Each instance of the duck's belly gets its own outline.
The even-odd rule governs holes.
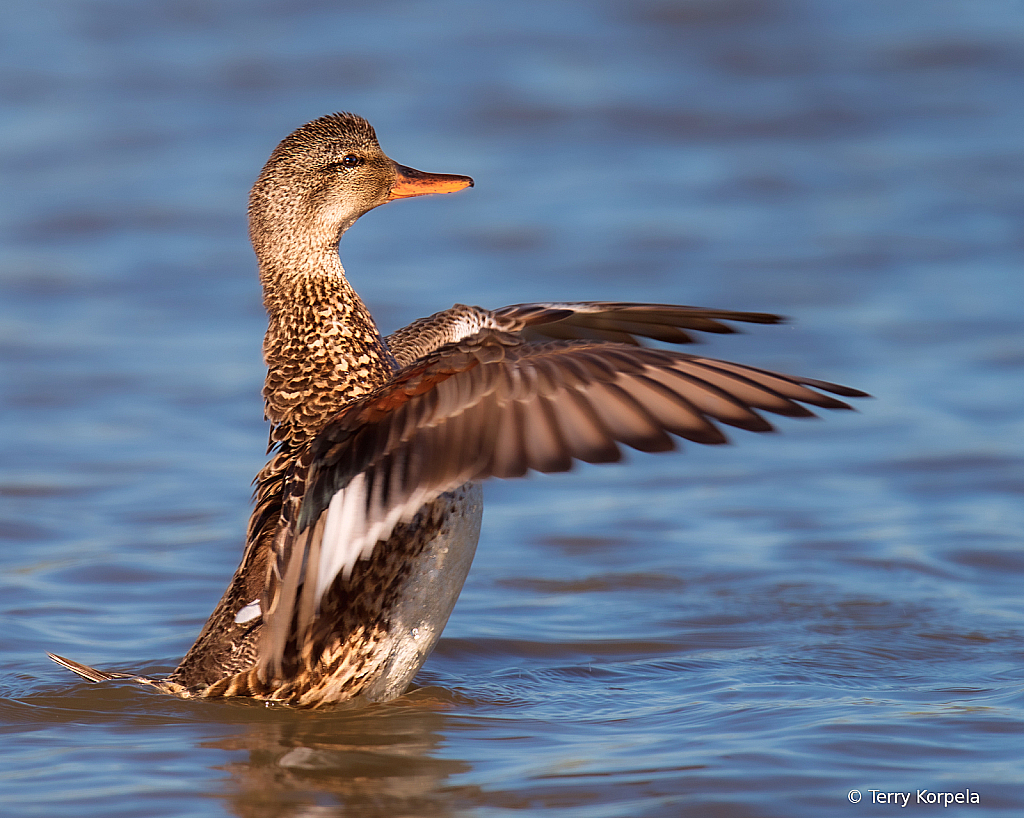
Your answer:
[[[401,550],[408,554],[400,577],[389,590],[387,607],[380,612],[386,623],[386,632],[378,642],[374,678],[359,693],[371,701],[385,701],[398,697],[404,692],[437,643],[459,596],[471,566],[479,538],[483,508],[482,490],[480,484],[468,483],[427,506],[410,526],[396,531],[391,540],[405,537]],[[416,554],[408,550],[410,532],[414,534]]]

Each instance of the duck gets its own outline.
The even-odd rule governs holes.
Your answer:
[[[722,426],[758,433],[774,430],[766,415],[813,417],[812,409],[849,410],[846,399],[868,396],[858,389],[679,351],[699,333],[735,333],[734,323],[779,324],[779,315],[652,303],[618,302],[523,303],[492,310],[459,304],[384,336],[346,277],[339,255],[340,238],[365,212],[398,199],[461,191],[475,184],[469,176],[423,172],[394,162],[382,151],[372,125],[353,113],[334,113],[301,126],[276,146],[252,188],[247,215],[269,322],[262,349],[267,369],[263,396],[269,431],[268,461],[254,480],[254,502],[240,565],[193,645],[169,677],[157,679],[103,671],[51,653],[50,658],[93,683],[122,677],[183,698],[221,699],[241,697],[314,709],[354,699],[382,702],[402,696],[436,644],[460,594],[478,544],[483,507],[480,483],[488,479],[570,471],[576,461],[605,464],[621,460],[623,445],[646,453],[673,450],[679,439],[710,446],[728,442]]]

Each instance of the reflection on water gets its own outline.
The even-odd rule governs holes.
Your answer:
[[[868,791],[978,791],[982,806],[944,809],[943,815],[1020,815],[1024,451],[1022,281],[1020,273],[1022,10],[1012,3],[837,3],[826,0],[519,1],[480,10],[469,2],[150,2],[50,0],[8,8],[0,38],[0,160],[6,196],[0,197],[0,658],[0,802],[5,816],[356,815],[776,816],[877,815]],[[473,192],[379,208],[345,238],[344,263],[386,331],[456,301],[493,307],[535,299],[635,299],[787,313],[795,323],[711,341],[700,352],[860,386],[877,396],[856,415],[780,424],[780,436],[735,435],[735,445],[490,486],[478,559],[448,629],[410,696],[392,704],[307,714],[243,703],[180,702],[128,684],[85,685],[44,659],[46,649],[110,670],[166,673],[187,649],[234,569],[266,433],[260,417],[262,308],[245,231],[245,192],[271,148],[299,123],[338,108],[365,114],[399,162],[475,176]]]
[[[451,703],[441,690],[432,695],[419,690],[395,706],[343,707],[338,712],[302,717],[286,710],[261,708],[261,713],[253,714],[254,705],[247,708],[244,732],[203,745],[232,753],[244,751],[242,760],[228,762],[223,768],[231,775],[225,796],[232,812],[245,818],[310,815],[313,807],[342,805],[354,814],[369,816],[421,815],[442,816],[455,814],[450,778],[471,768],[466,762],[437,756],[447,727],[443,712]]]

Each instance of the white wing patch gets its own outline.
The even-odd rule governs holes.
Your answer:
[[[374,505],[368,511],[367,494],[367,472],[355,476],[348,485],[333,496],[328,509],[320,545],[315,587],[315,598],[318,602],[339,574],[348,580],[357,561],[370,557],[377,542],[387,539],[398,523],[411,521],[424,505],[465,482],[461,475],[443,485],[416,489],[396,505],[384,508]]]
[[[234,618],[235,623],[240,624],[244,624],[254,620],[262,615],[261,603],[259,599],[255,599],[241,608]]]
[[[319,600],[334,578],[340,573],[348,578],[356,561],[362,556],[368,556],[376,540],[367,543],[366,494],[365,473],[358,473],[346,487],[334,494],[328,508],[320,550],[316,584],[315,598]]]

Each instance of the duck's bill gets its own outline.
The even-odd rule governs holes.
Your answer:
[[[473,180],[468,176],[428,173],[394,163],[396,174],[396,179],[390,195],[389,200],[432,194],[450,193],[474,186]]]

